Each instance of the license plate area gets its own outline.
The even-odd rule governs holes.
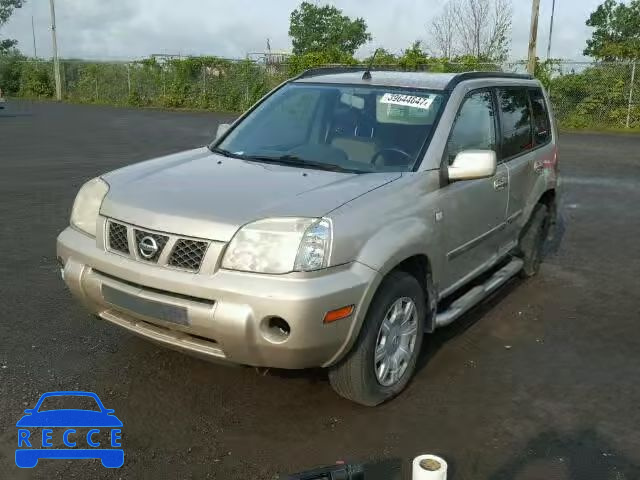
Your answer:
[[[117,309],[123,309],[135,314],[168,322],[186,326],[190,325],[189,317],[187,308],[147,299],[122,291],[103,284],[101,287],[102,295],[105,301],[113,306]]]

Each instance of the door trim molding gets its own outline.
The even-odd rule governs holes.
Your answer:
[[[447,253],[447,260],[450,261],[456,258],[477,246],[479,244],[484,240],[490,236],[502,230],[506,227],[506,222],[503,222],[495,227],[485,232],[479,236],[462,245]]]
[[[513,215],[508,216],[506,220],[506,223],[509,224],[513,223],[516,219],[522,215],[523,211],[524,210],[520,209],[512,214]]]

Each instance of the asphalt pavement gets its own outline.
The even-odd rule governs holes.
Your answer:
[[[341,460],[367,462],[367,479],[408,479],[410,458],[425,452],[440,454],[450,462],[450,480],[640,480],[640,280],[640,135],[565,133],[560,139],[564,229],[563,241],[546,259],[540,275],[527,281],[515,280],[456,323],[428,337],[416,377],[400,398],[376,408],[361,407],[335,396],[322,371],[259,373],[249,368],[219,366],[151,344],[87,314],[71,296],[61,280],[55,258],[55,236],[66,227],[74,195],[84,181],[106,171],[149,158],[205,144],[228,115],[11,101],[0,115],[0,425],[0,478],[155,478],[273,479],[278,472],[291,472]],[[95,392],[123,422],[124,467],[108,470],[95,460],[41,460],[35,469],[18,469],[14,463],[17,435],[16,421],[45,391],[84,390]]]

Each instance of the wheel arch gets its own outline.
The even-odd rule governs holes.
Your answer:
[[[555,219],[557,214],[557,193],[555,188],[552,188],[545,191],[539,198],[537,203],[542,203],[546,205],[549,209],[551,217],[552,223],[555,223]]]
[[[371,305],[384,280],[394,272],[401,271],[414,276],[423,288],[427,302],[426,308],[427,314],[425,321],[426,330],[430,332],[435,329],[435,316],[437,305],[437,292],[433,277],[433,273],[431,261],[428,255],[422,252],[418,252],[403,256],[391,263],[387,262],[384,269],[380,271],[375,282],[370,285],[370,290],[366,296],[366,302],[361,305],[362,310],[355,320],[347,340],[338,351],[323,367],[328,367],[340,361],[352,348],[360,334]]]
[[[419,282],[425,294],[427,317],[425,320],[425,325],[426,331],[431,332],[435,329],[435,318],[437,307],[437,293],[433,277],[433,272],[431,262],[429,258],[426,254],[423,253],[410,256],[398,263],[389,273],[396,271],[402,271],[411,275]]]
[[[528,224],[536,205],[543,204],[548,207],[551,217],[552,224],[555,223],[557,212],[557,195],[556,188],[549,188],[542,192],[538,197],[535,202],[532,201],[527,207],[527,209],[521,223],[521,229],[524,229]]]

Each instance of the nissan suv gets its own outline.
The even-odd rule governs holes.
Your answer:
[[[400,393],[412,377],[425,334],[450,324],[514,275],[531,276],[539,270],[543,246],[554,218],[557,177],[557,134],[546,93],[540,83],[527,75],[476,72],[457,74],[416,73],[339,68],[312,69],[280,85],[230,125],[219,125],[217,137],[210,145],[128,166],[88,181],[77,193],[69,225],[57,238],[57,253],[67,287],[98,317],[157,343],[214,360],[251,366],[290,369],[324,367],[337,394],[364,405],[376,405]]]

